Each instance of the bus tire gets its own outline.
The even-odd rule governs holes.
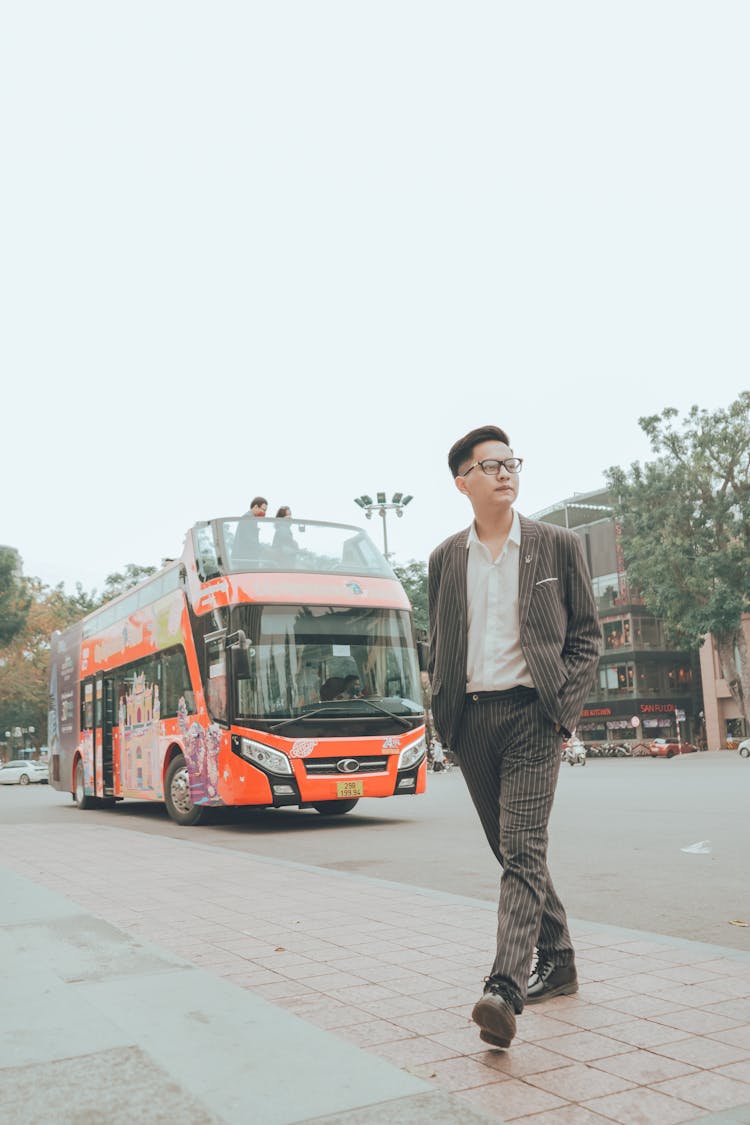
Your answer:
[[[78,759],[76,766],[73,799],[77,807],[81,810],[87,810],[93,808],[95,803],[95,799],[85,793],[84,776],[84,769],[82,760]]]
[[[190,794],[188,771],[183,755],[179,754],[174,757],[168,766],[165,782],[165,802],[170,818],[181,826],[192,826],[198,824],[203,817],[204,809],[193,804]]]
[[[358,803],[358,799],[351,799],[347,800],[340,800],[326,801],[313,804],[313,806],[319,814],[326,816],[331,816],[342,815],[352,810]]]

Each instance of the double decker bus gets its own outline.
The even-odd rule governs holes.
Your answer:
[[[172,819],[183,826],[197,824],[208,808],[220,806],[310,807],[327,816],[349,812],[361,798],[423,793],[426,775],[425,719],[417,648],[408,598],[384,557],[360,528],[328,522],[245,517],[198,522],[187,534],[183,554],[146,581],[109,602],[52,639],[49,728],[51,786],[71,793],[79,809],[110,806],[125,798],[164,802]]]

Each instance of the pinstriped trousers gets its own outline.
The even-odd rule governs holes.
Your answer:
[[[452,745],[492,851],[502,866],[498,912],[497,951],[490,975],[508,988],[517,1012],[522,1011],[535,947],[561,965],[575,959],[564,907],[555,891],[547,867],[548,824],[561,762],[561,736],[544,712],[533,689],[516,688],[500,699],[475,701],[467,694],[458,736]]]

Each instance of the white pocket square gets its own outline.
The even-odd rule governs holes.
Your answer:
[[[559,581],[557,577],[549,577],[538,581],[536,583],[537,586],[547,583]]]

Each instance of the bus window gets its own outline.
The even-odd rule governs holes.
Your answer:
[[[210,714],[216,720],[220,722],[227,722],[227,658],[225,646],[226,635],[223,631],[219,634],[207,637],[205,641],[206,647],[207,669],[208,676],[207,683],[207,702]]]
[[[203,582],[220,575],[217,551],[212,528],[210,524],[197,525],[194,531],[194,539],[196,562],[199,576]]]
[[[88,682],[84,686],[81,702],[81,730],[92,730],[94,723],[94,687],[93,682]]]
[[[248,653],[250,666],[239,675],[235,669],[235,720],[296,716],[306,707],[344,695],[351,700],[354,714],[362,714],[361,699],[390,699],[393,712],[408,715],[422,711],[422,693],[408,613],[384,608],[313,606],[264,606],[259,616],[259,606],[242,606],[235,610],[235,623],[253,641]],[[333,681],[340,681],[340,689],[332,697]],[[357,685],[355,691],[347,691],[347,682]]]
[[[302,571],[314,573],[344,572],[350,575],[376,575],[382,577],[393,577],[390,566],[364,533],[353,529],[296,520],[247,517],[242,519],[225,520],[219,525],[221,538],[224,544],[223,559],[229,571]],[[286,541],[287,550],[280,541],[280,532]],[[196,539],[203,528],[198,528]]]
[[[184,698],[188,714],[195,713],[195,703],[185,655],[183,649],[175,649],[165,653],[162,659],[162,718],[177,715],[180,698]]]

